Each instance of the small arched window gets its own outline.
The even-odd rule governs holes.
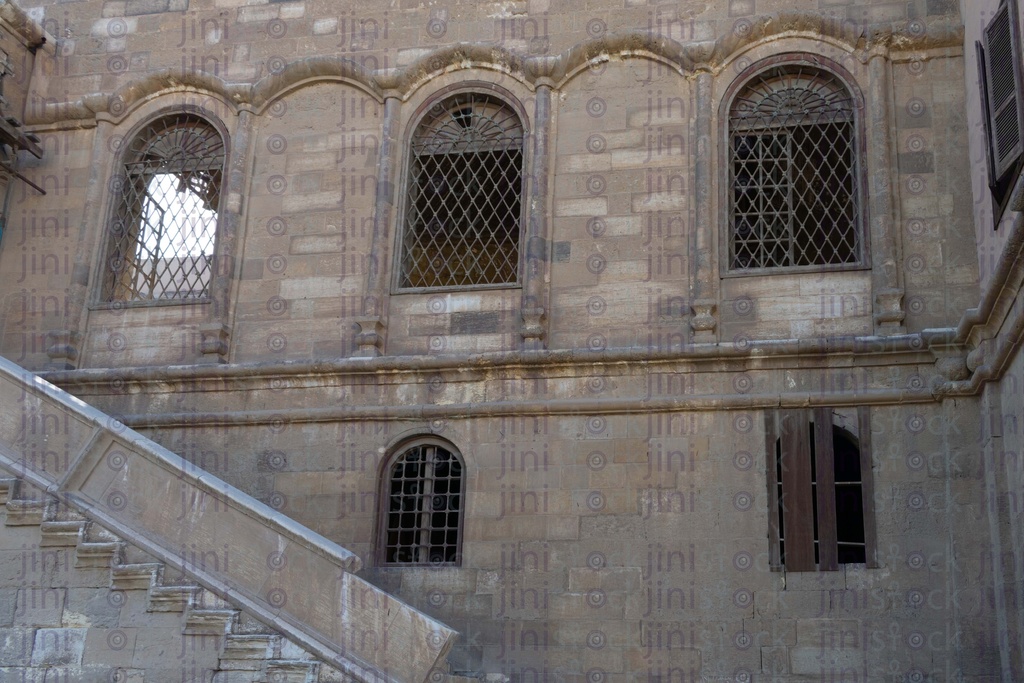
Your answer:
[[[191,113],[176,113],[155,118],[130,139],[124,153],[121,173],[110,186],[115,193],[103,296],[106,301],[138,301],[205,298],[209,296],[225,157],[225,144],[219,131],[203,118]]]
[[[390,462],[384,472],[379,550],[382,565],[458,565],[461,557],[461,529],[464,494],[464,467],[460,456],[451,448],[439,442],[427,441],[404,447]]]
[[[518,281],[520,230],[522,215],[524,147],[524,125],[519,115],[507,102],[491,94],[464,92],[445,98],[429,108],[412,135],[398,281],[399,289],[515,285]]]
[[[767,68],[746,81],[731,103],[728,115],[730,233],[728,243],[728,266],[730,271],[757,271],[772,269],[856,265],[863,261],[863,218],[858,155],[856,100],[848,87],[833,73],[804,63],[791,63]]]

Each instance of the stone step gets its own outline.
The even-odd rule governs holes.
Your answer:
[[[221,668],[231,670],[256,670],[262,668],[262,663],[267,660],[279,656],[281,636],[266,634],[248,634],[246,635],[230,635],[226,636],[221,658]]]
[[[163,565],[156,563],[138,563],[134,564],[123,564],[115,566],[112,571],[111,589],[116,590],[127,590],[148,589],[159,581],[163,571]]]
[[[58,521],[41,521],[40,528],[42,533],[40,547],[69,547],[77,545],[83,536],[85,522],[74,520],[62,520]]]
[[[150,587],[148,610],[154,612],[184,612],[192,598],[203,589],[194,585],[175,585],[169,586],[155,585]]]
[[[12,478],[0,478],[0,504],[6,504],[9,499],[16,497],[14,494],[19,484],[18,485],[19,480]]]
[[[124,542],[80,542],[76,548],[75,564],[77,568],[110,568],[120,560]]]
[[[48,501],[42,500],[27,500],[15,499],[6,501],[7,514],[5,521],[6,526],[39,526],[44,520]]]
[[[208,635],[226,635],[232,633],[238,617],[238,611],[231,609],[188,609],[186,623],[183,633],[193,635],[199,634]]]
[[[214,674],[211,683],[260,683],[263,673],[259,670],[228,670],[223,668]]]
[[[287,659],[289,660],[268,660],[266,667],[266,681],[278,683],[316,683],[319,666],[317,662],[313,661]]]

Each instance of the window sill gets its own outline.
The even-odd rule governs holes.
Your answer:
[[[522,289],[522,284],[518,283],[507,283],[509,284],[456,286],[434,287],[410,288],[397,288],[392,291],[392,296],[443,293],[471,293],[483,291],[494,291]]]
[[[801,266],[778,268],[767,268],[727,271],[721,274],[721,278],[735,278],[761,276],[815,274],[827,274],[844,272],[867,271],[871,270],[870,264],[857,263],[832,266]]]
[[[202,298],[166,299],[159,299],[140,301],[130,301],[96,302],[89,306],[89,310],[93,310],[98,311],[103,310],[122,311],[128,309],[160,308],[165,307],[192,305],[208,305],[212,303],[212,299],[208,297]]]

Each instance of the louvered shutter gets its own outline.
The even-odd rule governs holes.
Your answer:
[[[991,180],[995,185],[1019,160],[1024,149],[1024,81],[1021,64],[1021,43],[1017,20],[1018,14],[1015,0],[1009,0],[1001,5],[990,23],[985,27],[983,53],[984,57],[987,121],[990,138],[991,165],[994,176]]]

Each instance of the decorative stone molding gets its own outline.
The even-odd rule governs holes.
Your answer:
[[[522,321],[521,332],[524,342],[524,347],[529,350],[544,348],[546,333],[546,327],[545,323],[546,317],[544,307],[524,308],[522,312]]]
[[[984,364],[986,355],[986,347],[989,343],[987,340],[970,351],[966,357],[965,367],[971,374]]]
[[[384,331],[384,325],[379,317],[362,317],[355,320],[360,327],[360,331],[356,334],[355,339],[356,349],[351,356],[357,358],[371,358],[383,355]]]
[[[937,359],[936,364],[936,368],[941,375],[948,381],[960,381],[968,378],[970,374],[967,365],[965,356],[959,354],[955,355],[951,354]]]
[[[202,356],[200,363],[226,363],[229,350],[229,329],[223,323],[209,323],[200,326],[201,339],[200,346],[200,352]]]
[[[893,333],[901,331],[902,323],[905,317],[905,312],[903,306],[904,291],[900,289],[892,289],[876,293],[875,299],[875,324],[883,331]]]
[[[809,12],[783,11],[743,20],[743,29],[729,32],[712,41],[694,41],[682,43],[640,30],[614,32],[578,43],[554,55],[527,56],[490,42],[460,43],[439,47],[406,66],[370,71],[350,59],[331,56],[307,57],[287,64],[284,68],[253,83],[229,83],[210,73],[169,69],[151,73],[117,89],[114,93],[93,93],[72,101],[49,103],[27,113],[27,124],[53,124],[61,121],[94,119],[101,114],[119,119],[140,103],[160,91],[200,90],[217,95],[238,108],[252,107],[258,111],[286,91],[323,80],[337,80],[352,84],[381,102],[389,88],[406,96],[433,77],[447,71],[476,68],[497,71],[534,87],[544,83],[557,88],[593,63],[626,58],[650,58],[687,73],[703,70],[714,72],[724,67],[733,55],[748,46],[781,35],[806,35],[828,39],[844,46],[848,51],[911,51],[962,47],[963,27],[958,21],[945,17],[896,23],[885,22],[868,25]]]
[[[694,341],[698,342],[705,341],[713,341],[715,336],[715,331],[717,327],[717,320],[716,316],[717,302],[712,300],[703,299],[693,301],[691,305],[692,315],[690,322],[690,326],[694,334]]]
[[[51,362],[47,366],[47,370],[71,370],[75,369],[79,354],[79,347],[82,338],[79,332],[64,329],[51,331],[47,333],[48,344],[46,352]]]

